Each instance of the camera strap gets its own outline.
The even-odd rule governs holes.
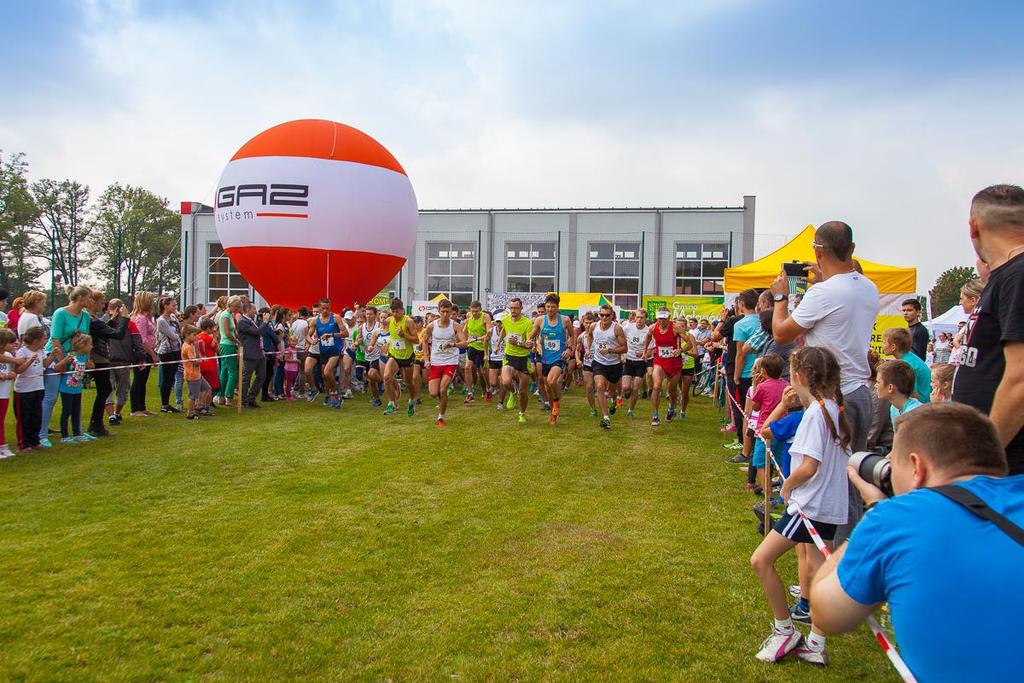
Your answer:
[[[990,508],[984,501],[966,488],[955,485],[946,485],[928,488],[959,504],[978,517],[993,523],[1019,544],[1024,546],[1024,530],[1006,517]]]

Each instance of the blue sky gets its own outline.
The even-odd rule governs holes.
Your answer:
[[[58,2],[31,3],[0,3],[0,54],[3,60],[0,150],[27,152],[33,177],[75,177],[99,190],[112,181],[141,184],[173,200],[209,200],[221,167],[242,142],[270,125],[294,118],[325,117],[353,124],[383,141],[407,168],[424,208],[462,206],[737,205],[745,193],[758,195],[759,249],[766,252],[805,225],[839,217],[853,224],[864,257],[920,268],[919,289],[925,291],[942,269],[972,261],[965,225],[967,204],[974,191],[994,182],[1024,182],[1024,82],[1023,2],[754,2],[743,0],[677,3],[573,2],[472,3],[447,0],[376,2]]]

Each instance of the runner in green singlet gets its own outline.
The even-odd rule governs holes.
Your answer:
[[[518,421],[521,425],[526,422],[525,411],[529,401],[529,391],[530,375],[528,367],[529,355],[535,343],[529,338],[533,327],[533,321],[522,315],[522,301],[518,298],[514,298],[509,301],[508,307],[510,314],[501,321],[502,337],[505,341],[505,358],[502,370],[502,382],[506,390],[511,393],[514,389],[514,385],[518,385],[519,408]]]
[[[481,302],[473,300],[470,305],[470,311],[465,320],[465,327],[470,342],[467,348],[468,363],[464,366],[464,382],[468,393],[464,403],[469,404],[474,401],[474,389],[477,384],[481,385],[485,398],[485,403],[490,401],[487,373],[484,367],[485,355],[485,343],[493,323],[489,313],[482,311]]]
[[[415,324],[405,311],[404,303],[396,298],[391,301],[390,308],[393,316],[388,320],[389,340],[388,357],[383,376],[385,391],[389,400],[384,415],[390,415],[396,411],[396,405],[401,397],[401,387],[395,377],[401,369],[403,380],[409,391],[410,395],[407,411],[408,416],[413,416],[420,387],[413,375],[413,345],[420,342]]]

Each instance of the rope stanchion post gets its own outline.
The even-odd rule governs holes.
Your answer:
[[[719,378],[720,374],[717,362],[716,365],[714,375],[714,382],[713,395],[716,401],[718,401]]]
[[[764,502],[763,517],[763,527],[764,535],[767,536],[770,532],[772,527],[770,510],[771,506],[771,494],[772,490],[771,483],[771,477],[772,467],[770,462],[766,456],[765,461],[765,466],[763,470],[763,498]],[[755,432],[755,438],[760,437]]]

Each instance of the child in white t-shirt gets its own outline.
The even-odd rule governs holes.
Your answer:
[[[14,453],[7,444],[4,426],[12,388],[19,368],[27,367],[32,361],[16,357],[17,349],[17,336],[13,330],[6,328],[0,328],[0,458],[12,457]]]
[[[53,352],[47,354],[43,349],[47,339],[47,333],[43,327],[31,327],[21,337],[22,347],[17,350],[16,357],[20,361],[15,370],[17,377],[14,383],[14,405],[18,428],[18,447],[23,453],[41,448],[39,433],[41,428],[44,391],[44,382],[43,377],[44,367],[49,364],[54,356]]]
[[[775,567],[776,560],[799,543],[814,543],[800,513],[811,520],[821,539],[830,545],[838,526],[847,522],[848,496],[847,466],[851,431],[841,410],[840,373],[838,362],[830,350],[819,347],[805,347],[791,354],[791,383],[806,408],[790,449],[790,475],[783,484],[781,495],[788,505],[786,513],[763,540],[751,558],[751,563],[763,587],[775,620],[773,631],[755,657],[761,661],[775,662],[792,652],[806,662],[825,665],[825,637],[813,625],[805,643],[802,633],[793,626],[784,585]],[[807,548],[807,569],[813,575],[823,562],[823,556],[815,549]]]

